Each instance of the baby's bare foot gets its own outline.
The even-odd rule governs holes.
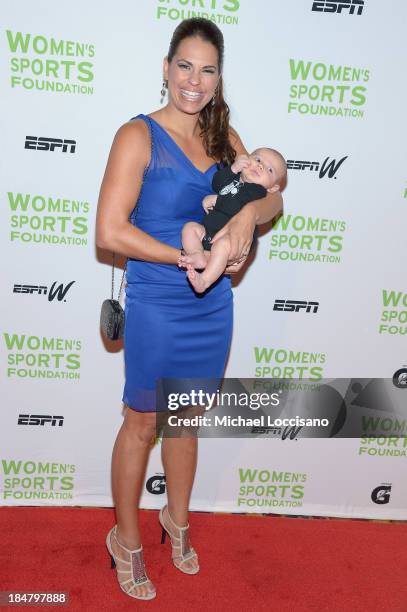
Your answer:
[[[179,265],[186,267],[188,264],[192,266],[196,269],[204,269],[207,264],[207,260],[204,254],[204,250],[198,251],[186,254],[179,257]]]
[[[202,293],[208,288],[209,284],[204,278],[202,273],[199,273],[191,267],[188,267],[187,276],[190,282],[194,289],[198,293]]]

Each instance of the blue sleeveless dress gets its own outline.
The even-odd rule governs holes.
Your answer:
[[[156,411],[156,383],[159,378],[222,378],[232,336],[233,300],[230,277],[223,276],[203,294],[196,294],[189,283],[185,272],[175,265],[154,263],[129,258],[126,272],[124,348],[125,366],[125,385],[122,399],[125,404],[136,411],[147,412]],[[145,121],[149,128],[152,147],[151,159],[145,174],[137,204],[129,218],[132,223],[158,240],[180,249],[182,226],[189,221],[201,222],[204,214],[201,199],[212,192],[211,181],[216,168],[214,163],[205,173],[196,168],[168,133],[154,119],[141,114],[133,119]]]

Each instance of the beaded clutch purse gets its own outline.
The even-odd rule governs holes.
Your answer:
[[[114,264],[115,254],[112,252],[112,284],[111,299],[104,300],[102,304],[100,318],[100,326],[103,333],[108,340],[117,340],[123,337],[125,318],[125,313],[119,301],[122,289],[126,268],[124,269],[117,300],[114,299]]]

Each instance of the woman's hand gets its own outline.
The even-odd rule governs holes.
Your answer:
[[[240,263],[232,264],[234,265],[227,266],[224,272],[226,274],[231,275],[235,274],[240,271],[243,266],[245,265],[246,261],[246,257],[242,259]]]
[[[256,211],[249,203],[243,207],[241,211],[234,216],[230,220],[212,239],[212,245],[221,237],[227,235],[229,238],[231,247],[229,255],[227,273],[238,271],[242,266],[248,256],[253,237],[253,233],[256,225]]]

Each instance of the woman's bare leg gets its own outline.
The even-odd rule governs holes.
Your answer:
[[[174,437],[163,438],[162,445],[162,461],[165,471],[168,502],[168,511],[174,523],[180,527],[188,525],[188,508],[197,465],[197,439],[195,435],[190,437]],[[171,534],[172,532],[178,538],[179,534],[169,521],[164,512],[164,521]],[[196,558],[193,558],[183,564],[186,569],[195,567],[199,564]]]
[[[138,522],[137,509],[144,481],[146,467],[152,441],[156,431],[156,413],[143,413],[127,408],[124,421],[117,436],[113,451],[112,462],[112,490],[115,507],[119,537],[126,546],[136,548],[140,546],[140,536]]]
[[[152,441],[156,434],[156,413],[141,413],[127,407],[124,421],[118,433],[113,451],[112,462],[112,490],[117,522],[117,537],[120,544],[131,550],[139,549],[141,543],[138,519],[138,507],[145,476],[146,467]],[[130,555],[121,549],[112,537],[111,542],[113,552],[124,560],[130,560]],[[132,590],[139,595],[145,595],[149,589],[148,585],[143,585]],[[128,566],[117,561],[117,569],[128,570]],[[131,583],[126,586],[131,588]]]

